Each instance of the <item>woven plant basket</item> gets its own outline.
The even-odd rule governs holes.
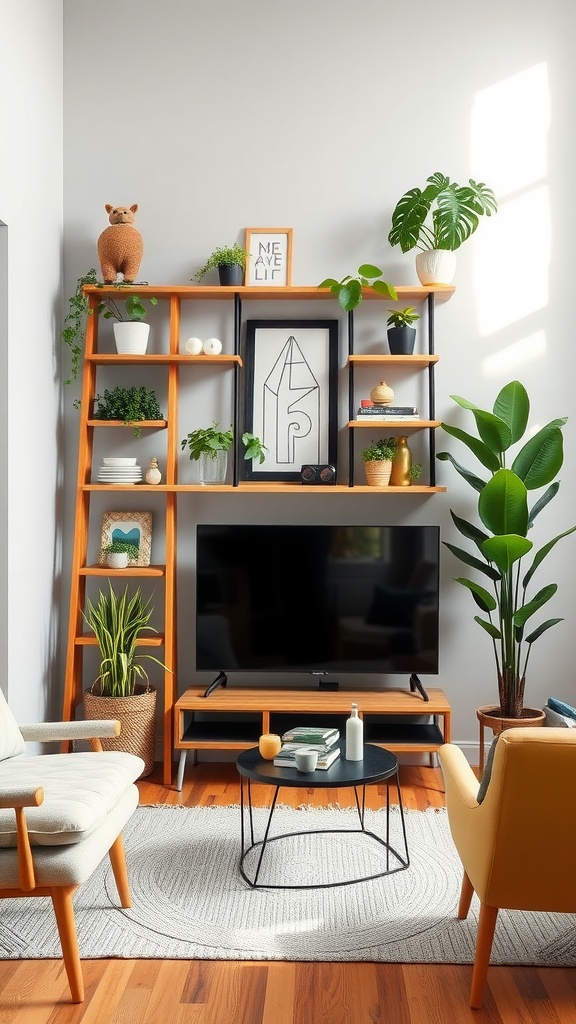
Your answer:
[[[100,696],[88,691],[84,691],[85,720],[117,719],[121,724],[121,731],[118,737],[101,739],[104,750],[115,750],[134,754],[142,758],[146,764],[140,778],[151,774],[154,768],[155,740],[156,702],[157,691],[152,687],[148,692],[137,689],[134,695],[123,697]]]
[[[392,466],[392,460],[378,460],[374,461],[365,462],[365,468],[367,484],[371,486],[383,487],[389,484]]]

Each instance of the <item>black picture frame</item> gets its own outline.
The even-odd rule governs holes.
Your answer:
[[[339,321],[335,319],[266,319],[247,321],[245,340],[245,430],[257,435],[268,450],[264,463],[243,460],[244,479],[266,481],[300,481],[302,464],[337,464],[337,394]]]

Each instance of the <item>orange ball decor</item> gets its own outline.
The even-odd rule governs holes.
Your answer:
[[[266,760],[272,760],[280,751],[282,744],[281,737],[278,735],[270,733],[261,735],[258,744],[261,757]]]

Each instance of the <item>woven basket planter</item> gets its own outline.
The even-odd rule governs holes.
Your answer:
[[[155,752],[156,689],[152,688],[147,692],[140,690],[131,696],[121,697],[100,696],[88,691],[84,691],[85,720],[117,719],[121,724],[121,731],[118,737],[101,739],[104,750],[114,750],[131,753],[143,758],[145,765],[141,778],[151,774],[154,768]]]
[[[366,481],[369,486],[383,487],[388,486],[391,474],[392,464],[392,460],[379,460],[373,461],[365,462]]]

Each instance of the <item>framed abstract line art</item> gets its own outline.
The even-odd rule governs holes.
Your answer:
[[[246,228],[245,249],[250,255],[246,263],[245,284],[255,286],[287,286],[291,285],[292,259],[292,228],[259,228]]]
[[[135,545],[138,549],[138,558],[129,558],[128,566],[145,567],[150,565],[151,547],[152,513],[148,512],[106,512],[103,514],[101,548],[102,549],[115,541],[124,541]],[[100,559],[100,564],[105,564],[105,556],[101,550]]]
[[[338,320],[248,320],[246,326],[245,357],[246,366],[245,429],[258,436],[268,450],[262,465],[256,460],[244,462],[245,478],[264,481],[300,481],[301,465],[336,463],[337,441]]]

